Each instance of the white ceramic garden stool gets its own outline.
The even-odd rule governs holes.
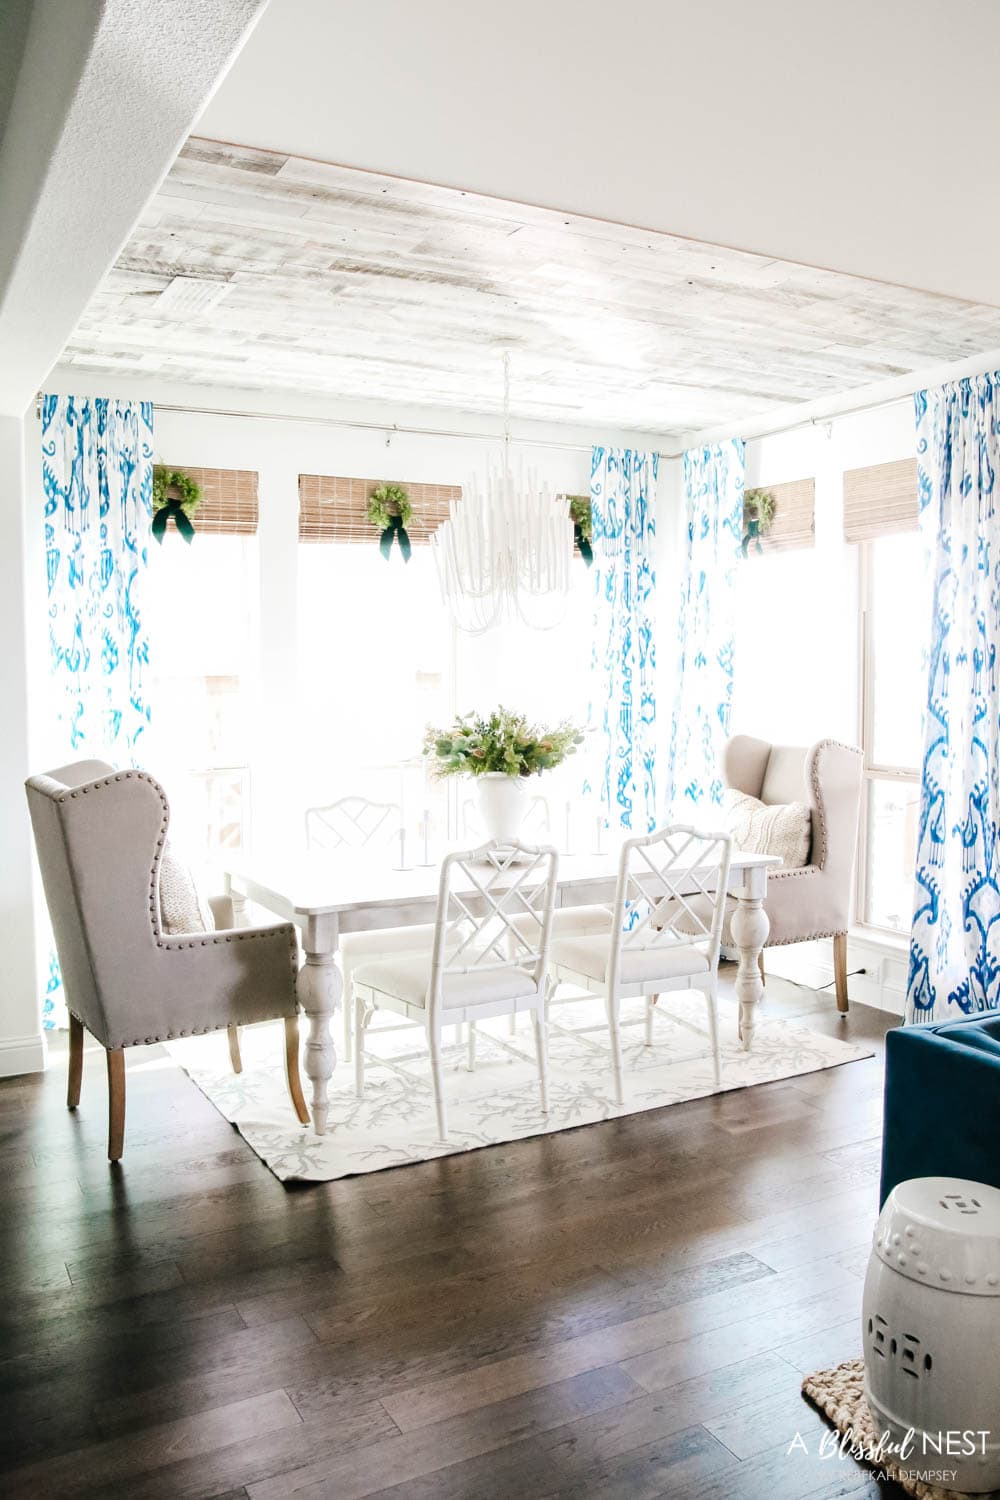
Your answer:
[[[900,1443],[911,1429],[916,1434],[899,1466],[910,1470],[954,1470],[948,1488],[978,1494],[1000,1487],[1000,1191],[968,1180],[929,1177],[906,1181],[892,1190],[878,1220],[864,1289],[863,1336],[866,1399],[877,1427]]]

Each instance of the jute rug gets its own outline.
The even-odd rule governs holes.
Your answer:
[[[352,1065],[338,1064],[331,1084],[328,1132],[323,1138],[297,1124],[285,1092],[281,1023],[243,1031],[243,1073],[235,1076],[229,1067],[225,1032],[171,1043],[167,1050],[280,1179],[331,1180],[562,1130],[706,1096],[716,1091],[705,1037],[706,1007],[700,995],[683,993],[660,999],[653,1047],[643,1046],[643,1025],[624,1026],[625,1104],[619,1107],[613,1100],[606,1029],[583,1035],[579,1029],[603,1020],[603,1003],[592,998],[556,1007],[555,1019],[571,1033],[549,1030],[550,1114],[541,1114],[530,1022],[526,1017],[512,1039],[504,1017],[480,1025],[476,1070],[468,1071],[464,1046],[445,1050],[445,1095],[449,1117],[449,1142],[438,1140],[422,1027],[380,1032],[377,1022],[369,1031],[368,1049],[392,1062],[403,1053],[420,1052],[413,1061],[368,1070],[364,1099],[356,1098]],[[793,1021],[759,1019],[749,1055],[738,1042],[736,1000],[722,996],[720,1006],[724,1091],[797,1076],[873,1056],[871,1049],[820,1035]],[[637,1019],[645,1013],[641,1001],[623,1005],[623,1019]],[[513,1058],[505,1045],[512,1042],[525,1056]]]
[[[927,1467],[928,1460],[916,1460],[908,1473],[889,1457],[869,1459],[868,1454],[876,1454],[881,1436],[865,1400],[863,1389],[864,1362],[861,1358],[845,1362],[834,1369],[822,1371],[806,1377],[802,1385],[802,1391],[848,1442],[848,1451],[878,1474],[895,1482],[908,1494],[920,1500],[971,1500],[965,1493],[946,1488],[912,1477],[918,1462]],[[945,1468],[949,1460],[935,1457],[932,1462]],[[979,1495],[976,1500],[990,1500],[988,1495]],[[992,1491],[995,1498],[1000,1492]]]

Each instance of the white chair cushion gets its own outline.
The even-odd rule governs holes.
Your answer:
[[[507,968],[476,971],[466,974],[445,975],[441,992],[445,1009],[459,1009],[496,1003],[536,994],[536,986],[533,978],[521,969]],[[402,954],[372,963],[362,963],[353,973],[354,988],[363,986],[385,995],[421,1007],[425,1007],[430,979],[430,954]]]
[[[732,835],[736,847],[742,851],[781,856],[785,869],[801,868],[809,862],[812,838],[811,809],[803,802],[768,804],[733,788],[726,788],[723,795],[723,812],[727,828]]]
[[[710,972],[710,966],[704,954],[694,945],[664,942],[658,945],[622,947],[619,976],[623,984],[688,977]],[[550,962],[600,982],[606,982],[611,940],[604,933],[560,938],[550,944]]]
[[[363,958],[377,958],[388,953],[429,951],[433,944],[435,925],[431,923],[398,928],[391,928],[345,933],[340,938],[339,947],[343,962],[352,964]]]
[[[159,902],[161,930],[168,935],[214,931],[215,921],[211,908],[201,895],[189,866],[178,856],[169,840],[164,844],[159,869]]]
[[[551,938],[577,933],[596,933],[609,934],[612,916],[608,907],[597,905],[581,905],[554,909],[552,917]],[[540,930],[537,922],[527,915],[512,917],[510,923],[526,941],[533,943],[538,940]]]

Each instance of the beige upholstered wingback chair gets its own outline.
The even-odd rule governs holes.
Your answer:
[[[858,826],[862,767],[862,750],[826,738],[807,749],[775,745],[740,734],[728,740],[723,753],[724,784],[770,805],[804,801],[811,809],[812,841],[809,862],[803,867],[770,873],[765,906],[771,925],[766,947],[833,937],[837,1009],[848,1010],[846,944]]]
[[[118,1161],[123,1153],[125,1092],[124,1049],[228,1028],[233,1066],[240,1071],[238,1026],[283,1017],[289,1093],[300,1120],[309,1121],[299,1079],[296,987],[297,939],[291,924],[234,930],[230,905],[224,897],[212,902],[216,931],[165,935],[160,919],[159,866],[170,820],[164,789],[145,771],[114,769],[100,761],[83,761],[29,779],[26,789],[38,857],[70,1014],[69,1108],[80,1102],[84,1027],[106,1048],[109,1085],[109,1160]]]

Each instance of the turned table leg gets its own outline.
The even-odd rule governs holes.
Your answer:
[[[303,933],[305,959],[298,976],[298,1000],[309,1024],[305,1046],[304,1070],[311,1083],[311,1111],[313,1126],[318,1135],[326,1132],[328,1113],[328,1086],[336,1064],[336,1050],[333,1037],[333,1023],[341,1002],[343,981],[335,961],[337,934],[332,924],[309,919]]]
[[[760,968],[760,959],[769,931],[769,921],[761,896],[737,892],[737,899],[731,922],[732,937],[739,954],[738,969],[735,986],[740,1008],[739,1032],[745,1051],[751,1050],[756,1005],[763,995],[763,985]]]

